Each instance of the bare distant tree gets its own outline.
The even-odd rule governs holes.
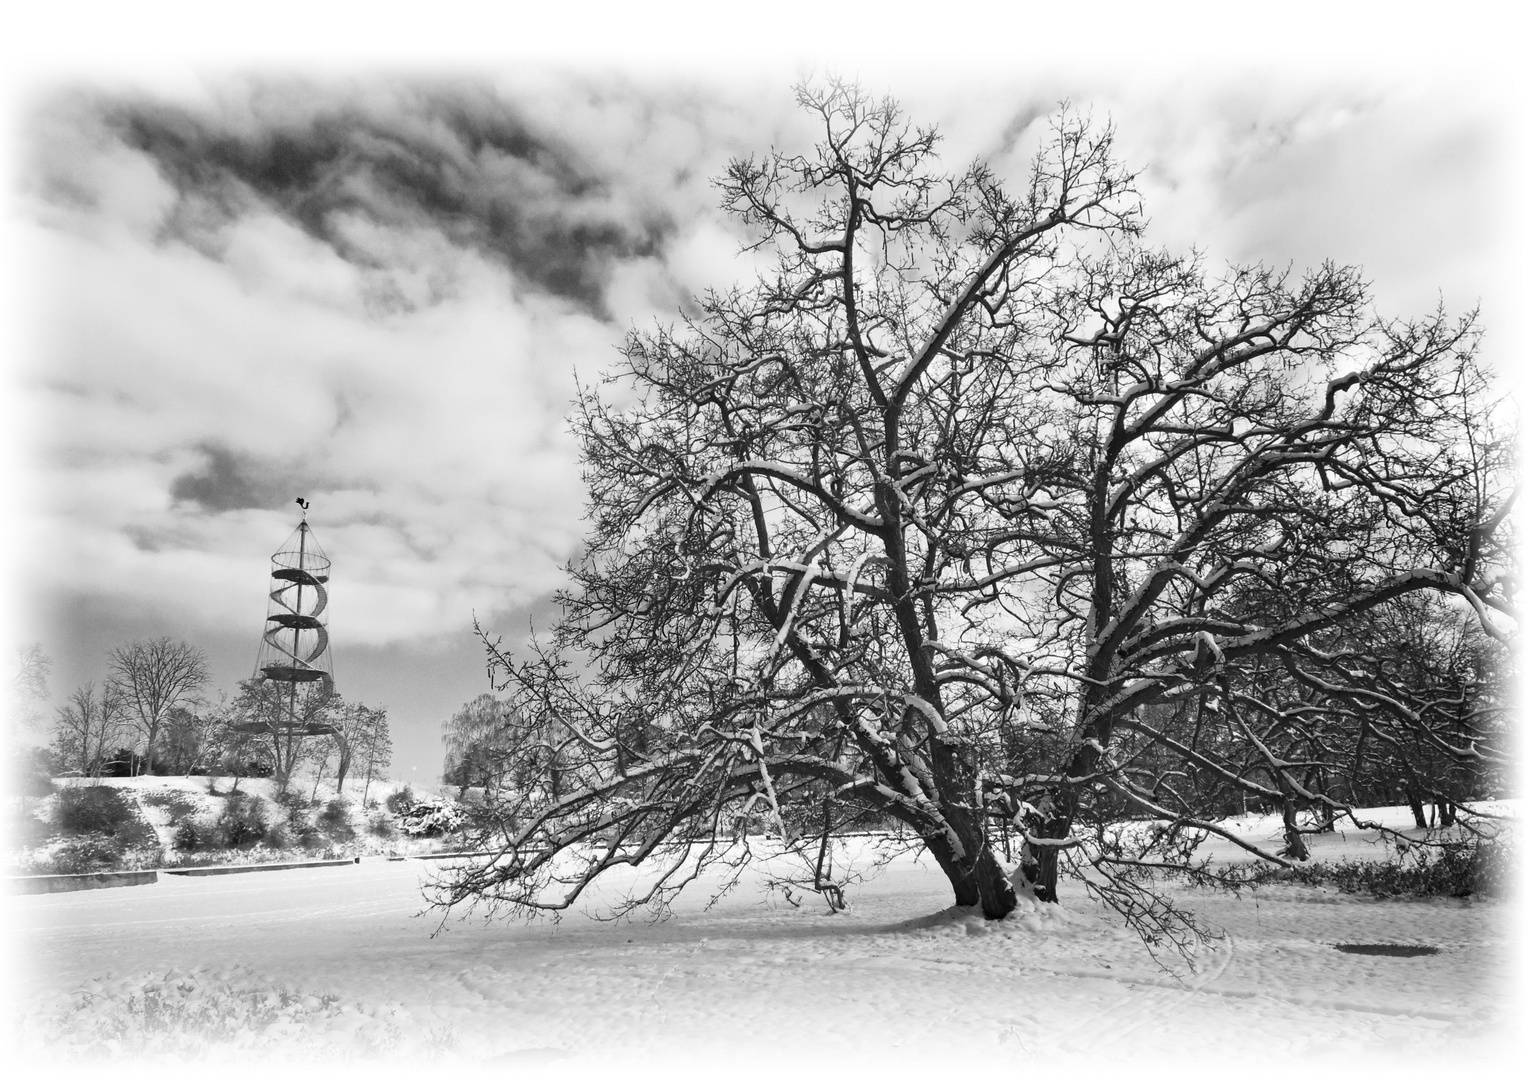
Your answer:
[[[14,725],[37,727],[41,722],[40,703],[46,701],[49,695],[49,679],[53,661],[43,650],[39,642],[17,647],[15,654],[15,668],[9,690],[10,719]]]
[[[1514,443],[1500,427],[1473,317],[1378,318],[1359,272],[1327,264],[1300,276],[1255,266],[1220,269],[1145,245],[1134,179],[1112,158],[1111,133],[1067,111],[1044,126],[1033,167],[1014,191],[982,164],[947,173],[936,159],[937,136],[854,87],[835,83],[798,92],[820,138],[812,150],[732,161],[720,184],[724,202],[776,264],[751,286],[707,293],[683,326],[631,334],[620,371],[621,404],[585,390],[572,423],[582,443],[592,526],[552,636],[516,661],[492,647],[491,661],[523,716],[560,720],[568,788],[495,838],[500,857],[454,869],[437,898],[561,910],[608,867],[655,859],[654,887],[628,903],[662,903],[709,859],[735,858],[725,840],[742,815],[764,805],[788,835],[792,820],[834,823],[847,807],[900,821],[950,880],[955,902],[1001,918],[1027,893],[1052,902],[1063,869],[1140,925],[1177,926],[1146,875],[1172,873],[1207,881],[1194,847],[1212,833],[1279,864],[1301,856],[1259,846],[1217,820],[1232,791],[1342,811],[1348,804],[1318,785],[1344,763],[1341,742],[1287,737],[1316,716],[1310,696],[1348,697],[1352,717],[1394,688],[1368,682],[1371,615],[1433,592],[1476,614],[1479,639],[1504,649],[1513,609],[1507,507]],[[1020,838],[1020,865],[1009,873],[996,855],[1001,824]],[[1438,752],[1480,754],[1486,748],[1456,737]],[[1386,707],[1406,724],[1407,699]]]
[[[336,757],[339,749],[339,734],[326,738],[312,738],[305,741],[301,759],[313,765],[314,773],[310,797],[311,802],[317,798],[319,785],[332,758]],[[336,714],[332,712],[332,720]]]
[[[234,778],[230,791],[237,791],[240,778],[251,775],[263,776],[271,774],[272,745],[268,735],[240,729],[240,724],[247,716],[239,710],[237,700],[223,702],[216,711],[208,751],[210,759],[225,773]]]
[[[178,705],[169,710],[163,730],[161,742],[162,763],[169,772],[189,775],[210,760],[217,751],[217,731],[227,717],[228,705],[226,698],[211,708],[199,708],[189,705]]]
[[[353,766],[361,762],[365,766],[377,754],[375,744],[380,737],[387,739],[388,726],[386,709],[369,707],[358,703],[346,703],[333,714],[332,723],[336,730],[334,737],[337,755],[336,776],[338,794],[344,797],[344,783]]]
[[[178,705],[196,703],[209,676],[205,657],[201,650],[185,642],[161,638],[135,641],[112,650],[108,655],[109,687],[122,705],[127,721],[144,740],[144,768],[147,773],[152,771],[157,741],[171,710]]]
[[[99,775],[108,755],[117,745],[125,730],[125,720],[120,701],[110,685],[101,686],[99,693],[94,682],[87,682],[73,690],[66,703],[55,714],[53,747],[61,767],[86,776]]]
[[[250,729],[269,753],[273,766],[273,777],[279,790],[286,790],[294,771],[308,751],[307,739],[328,737],[334,733],[333,721],[339,699],[326,680],[296,688],[291,684],[262,679],[242,681],[232,706],[235,722]]]
[[[382,708],[369,711],[361,742],[353,746],[356,761],[364,771],[364,787],[361,801],[366,805],[371,783],[376,779],[386,779],[388,767],[392,758],[392,741],[386,711]]]

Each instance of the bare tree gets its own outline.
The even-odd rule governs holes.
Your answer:
[[[49,697],[49,678],[52,668],[52,660],[43,650],[40,643],[32,643],[15,649],[15,667],[9,689],[9,720],[15,726],[36,727],[43,721],[38,705]]]
[[[144,738],[144,769],[152,773],[157,740],[171,710],[179,705],[197,703],[208,678],[206,658],[201,650],[185,642],[161,638],[138,640],[112,650],[108,655],[109,685],[114,696],[121,701],[128,723]]]
[[[366,760],[369,752],[369,742],[375,738],[380,727],[387,729],[386,709],[374,709],[359,703],[345,703],[335,712],[332,722],[336,730],[334,737],[337,755],[337,769],[336,778],[338,795],[344,796],[344,784],[348,773],[356,762]]]
[[[318,789],[324,773],[332,758],[336,757],[341,746],[338,734],[328,739],[307,739],[303,747],[302,758],[314,766],[314,773],[310,797],[311,802],[317,799]]]
[[[99,693],[94,682],[87,682],[73,690],[66,703],[55,714],[53,747],[60,765],[84,776],[99,776],[107,758],[124,732],[125,720],[120,702],[109,685],[101,687]]]
[[[1505,528],[1509,444],[1497,431],[1472,319],[1378,320],[1357,272],[1328,265],[1297,279],[1256,266],[1221,271],[1143,245],[1134,179],[1112,160],[1110,135],[1067,111],[1052,122],[1018,195],[981,164],[952,175],[937,167],[935,132],[911,127],[893,105],[836,82],[798,92],[821,134],[813,152],[733,161],[721,183],[724,204],[777,260],[753,287],[707,294],[681,328],[632,334],[625,349],[623,406],[584,390],[573,423],[582,440],[593,526],[552,636],[516,662],[492,644],[491,659],[523,716],[560,719],[568,791],[494,837],[503,858],[455,871],[437,898],[559,910],[611,865],[662,859],[655,885],[631,903],[662,902],[709,861],[735,857],[723,841],[746,810],[763,806],[788,836],[791,820],[833,822],[821,806],[877,813],[904,824],[948,876],[956,902],[1001,917],[1017,904],[1013,881],[1053,901],[1061,862],[1134,921],[1175,928],[1177,916],[1140,884],[1147,869],[1198,875],[1197,840],[1220,833],[1263,859],[1286,861],[1221,826],[1208,807],[1245,789],[1269,796],[1291,780],[1315,804],[1291,754],[1257,731],[1247,688],[1266,669],[1322,659],[1330,640],[1375,610],[1423,590],[1452,596],[1498,636],[1511,609]],[[1275,781],[1259,783],[1175,737],[1189,723],[1261,752]],[[1181,804],[1135,771],[1152,750],[1197,773],[1208,798]],[[998,824],[1017,831],[1021,864],[1011,876],[995,855]]]
[[[360,739],[352,742],[355,759],[364,771],[363,805],[366,805],[370,786],[374,779],[386,779],[388,767],[392,757],[392,743],[386,709],[367,709]]]
[[[211,737],[209,755],[224,772],[233,776],[230,792],[237,792],[239,780],[248,775],[269,775],[271,771],[272,747],[269,735],[241,729],[246,717],[240,710],[237,701],[224,701],[216,711],[216,720]]]
[[[227,721],[228,705],[226,697],[221,694],[219,703],[210,709],[178,704],[168,712],[161,740],[162,764],[168,772],[189,775],[207,763],[219,749],[217,736],[220,726]]]
[[[303,759],[310,738],[332,736],[335,732],[333,722],[339,701],[328,681],[319,681],[296,688],[291,684],[268,679],[252,679],[241,682],[232,706],[234,717],[230,727],[244,734],[255,736],[269,753],[273,766],[273,776],[279,790],[286,790],[295,769]]]

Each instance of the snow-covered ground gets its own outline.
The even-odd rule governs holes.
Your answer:
[[[1059,907],[1024,909],[999,925],[950,909],[951,891],[930,860],[904,857],[851,893],[852,910],[833,915],[812,895],[795,907],[751,878],[710,908],[705,886],[682,898],[670,920],[461,920],[423,911],[421,885],[440,865],[365,858],[359,866],[197,878],[166,877],[147,887],[6,898],[18,1048],[29,1055],[76,1054],[78,1068],[105,1055],[160,1049],[159,1062],[133,1057],[146,1068],[197,1068],[215,1067],[327,1075],[408,1062],[411,1074],[462,1064],[478,1075],[600,1075],[671,1070],[739,1075],[918,1075],[991,1066],[1018,1077],[1071,1064],[1157,1074],[1287,1074],[1297,1067],[1327,1075],[1510,1075],[1525,1013],[1513,950],[1521,944],[1514,904],[1482,901],[1369,901],[1314,887],[1268,886],[1242,897],[1186,890],[1178,897],[1225,934],[1190,973],[1163,970],[1136,937],[1071,888]],[[1334,943],[1436,945],[1439,954],[1410,958],[1341,954]],[[1346,829],[1318,845],[1322,857],[1379,856],[1381,847]],[[252,1018],[271,1026],[239,1035],[217,1025]],[[625,884],[613,878],[592,901],[597,910]],[[1264,837],[1276,823],[1259,818],[1245,827]]]

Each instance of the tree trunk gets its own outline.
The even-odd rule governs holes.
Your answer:
[[[925,837],[925,844],[947,877],[954,891],[955,905],[962,907],[979,907],[986,919],[1001,919],[1017,907],[1017,897],[1010,881],[988,844],[982,821],[952,820],[953,814],[948,818],[964,850],[965,858],[956,858],[946,831]]]
[[[1428,824],[1421,799],[1414,789],[1408,787],[1405,791],[1405,795],[1411,810],[1416,827],[1422,829],[1428,828]]]
[[[1036,898],[1047,903],[1058,903],[1057,884],[1060,847],[1047,845],[1028,846],[1033,859],[1032,881]]]
[[[1298,824],[1298,812],[1296,802],[1290,798],[1284,798],[1282,809],[1283,826],[1286,843],[1283,854],[1301,861],[1308,861],[1310,853]]]
[[[1336,810],[1328,803],[1322,803],[1318,808],[1317,812],[1319,817],[1319,831],[1323,833],[1335,833]],[[1332,792],[1330,782],[1322,770],[1318,777],[1317,789],[1324,795],[1330,796]]]
[[[336,781],[338,798],[344,798],[344,784],[350,763],[350,754],[343,748],[339,757]]]

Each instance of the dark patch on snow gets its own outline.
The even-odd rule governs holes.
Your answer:
[[[1440,949],[1434,946],[1389,944],[1334,944],[1334,948],[1344,953],[1352,954],[1403,957],[1412,957],[1438,954]]]

